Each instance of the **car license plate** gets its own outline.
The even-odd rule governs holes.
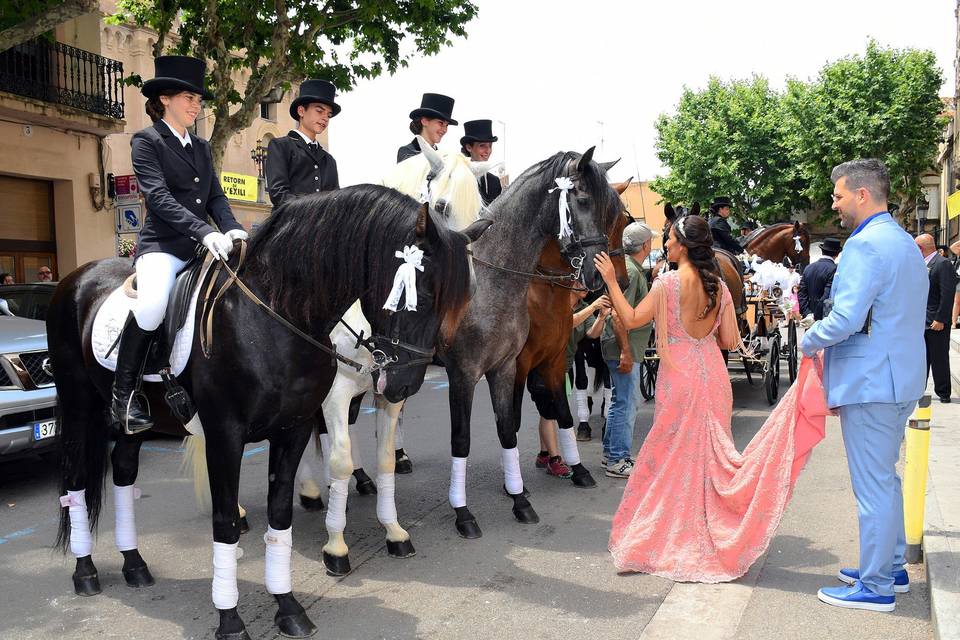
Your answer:
[[[39,422],[34,424],[34,439],[37,441],[55,436],[57,424],[55,420]]]

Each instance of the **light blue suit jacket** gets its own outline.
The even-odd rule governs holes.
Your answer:
[[[926,304],[929,281],[925,263],[913,239],[886,212],[870,220],[864,228],[845,243],[832,286],[833,308],[831,314],[808,329],[801,342],[801,348],[807,356],[825,349],[824,383],[830,408],[859,403],[894,403],[915,401],[921,397],[926,384],[926,352],[924,338]],[[859,333],[871,307],[873,308],[870,334]]]

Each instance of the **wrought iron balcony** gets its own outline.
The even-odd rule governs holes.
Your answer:
[[[122,119],[124,115],[123,82],[123,68],[121,62],[57,42],[34,40],[16,46],[0,53],[0,90],[23,96],[79,109],[116,119]]]

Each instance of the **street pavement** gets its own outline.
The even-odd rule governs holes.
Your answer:
[[[467,478],[468,502],[485,533],[480,540],[462,540],[456,534],[447,497],[449,461],[447,392],[444,371],[431,368],[427,382],[404,410],[404,436],[415,474],[397,477],[398,512],[417,549],[417,556],[399,561],[387,556],[372,497],[360,497],[351,489],[346,537],[354,572],[342,579],[327,576],[319,556],[325,537],[323,517],[295,507],[293,570],[294,591],[320,630],[316,637],[336,639],[430,638],[479,639],[633,638],[932,639],[928,590],[923,565],[910,566],[911,593],[899,597],[894,614],[833,609],[816,601],[817,588],[841,584],[834,577],[839,566],[856,566],[858,542],[855,506],[836,418],[828,421],[827,438],[813,453],[769,551],[742,580],[722,585],[679,584],[647,574],[616,575],[606,549],[610,521],[626,481],[604,477],[599,465],[600,441],[581,443],[581,454],[600,486],[585,491],[534,468],[537,417],[530,401],[525,401],[520,442],[524,479],[541,522],[524,526],[512,519],[510,500],[503,495],[499,448],[485,382],[480,384],[474,406],[473,443]],[[210,516],[197,511],[190,482],[179,472],[179,440],[153,439],[145,447],[138,486],[144,493],[137,506],[140,548],[158,583],[139,592],[126,587],[120,574],[121,557],[113,545],[113,512],[108,500],[94,554],[105,592],[91,599],[74,596],[70,580],[74,559],[52,552],[58,508],[54,467],[48,462],[33,460],[0,464],[0,638],[211,638],[218,621],[210,599],[211,557]],[[239,562],[240,610],[252,638],[275,638],[274,603],[263,587],[263,570],[267,460],[265,443],[248,445],[241,483],[241,501],[248,510],[251,529],[240,541],[245,554]],[[749,387],[742,375],[734,374],[734,437],[742,449],[769,413],[761,387]],[[356,434],[369,473],[374,472],[373,410],[364,408]],[[635,449],[639,447],[652,422],[653,402],[643,404],[637,422]]]

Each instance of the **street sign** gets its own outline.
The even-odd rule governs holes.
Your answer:
[[[129,204],[116,207],[116,229],[117,233],[134,233],[139,232],[142,226],[142,212],[140,204]]]
[[[135,203],[139,201],[139,187],[137,179],[135,175],[119,175],[114,177],[115,197],[116,204],[127,203]]]

